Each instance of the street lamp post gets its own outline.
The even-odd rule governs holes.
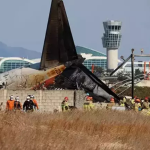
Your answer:
[[[132,99],[134,99],[134,49],[130,50],[132,51],[131,58],[131,63],[132,77]]]

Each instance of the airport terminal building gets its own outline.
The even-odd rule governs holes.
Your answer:
[[[102,67],[104,69],[108,68],[107,67],[107,58],[106,54],[100,52],[92,49],[80,46],[76,46],[77,53],[81,55],[82,55],[83,58],[85,58],[85,60],[83,64],[90,70],[91,70],[93,64],[95,66]]]
[[[12,70],[13,69],[19,68],[25,66],[29,66],[30,64],[34,64],[35,62],[31,60],[23,58],[17,57],[4,57],[6,58],[2,57],[0,59],[0,73],[1,73]]]
[[[103,67],[101,68],[106,69],[107,67],[107,58],[106,54],[100,52],[92,49],[80,46],[76,46],[77,53],[81,55],[82,55],[83,58],[85,58],[85,60],[83,64],[84,64],[90,71],[93,64],[95,65],[93,66]],[[13,69],[19,68],[24,66],[28,66],[32,64],[39,63],[40,61],[40,57],[39,59],[35,59],[31,60],[23,58],[17,57],[1,57],[0,60],[0,73],[1,73],[12,70]]]
[[[82,55],[83,58],[85,58],[85,61],[83,62],[84,66],[88,68],[91,72],[92,68],[92,65],[96,66],[101,67],[105,70],[107,69],[107,55],[101,52],[88,48],[80,46],[76,46],[77,53],[81,55]],[[17,57],[1,57],[0,60],[0,73],[3,73],[9,71],[13,69],[20,68],[25,66],[29,66],[33,64],[39,63],[40,62],[40,58],[31,60],[23,58]],[[128,73],[126,72],[130,73],[131,71],[131,62],[126,62],[118,71],[118,72],[123,71],[121,72]],[[134,69],[140,69],[142,72],[144,69],[144,62],[134,62]],[[150,62],[146,62],[145,72],[150,72]],[[118,63],[122,63],[121,62],[118,58]]]

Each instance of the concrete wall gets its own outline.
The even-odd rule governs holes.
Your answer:
[[[4,109],[6,105],[6,102],[9,98],[10,95],[13,95],[14,97],[19,96],[20,98],[21,103],[23,104],[26,99],[27,95],[34,95],[36,100],[37,100],[39,107],[39,108],[41,112],[50,111],[54,111],[52,110],[57,109],[61,110],[61,103],[66,95],[69,99],[69,105],[74,106],[74,104],[77,108],[81,108],[83,107],[84,99],[85,96],[84,91],[80,91],[66,90],[59,91],[47,90],[43,91],[39,90],[38,91],[26,90],[19,90],[15,91],[11,90],[0,90],[0,103],[3,102],[4,106],[3,104]]]
[[[75,99],[75,105],[78,109],[82,109],[83,107],[83,105],[85,101],[85,97],[86,95],[84,91],[75,91],[75,97],[74,95]]]

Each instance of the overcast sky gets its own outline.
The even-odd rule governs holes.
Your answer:
[[[135,48],[138,54],[143,47],[145,53],[150,53],[150,0],[64,0],[65,5],[70,24],[74,39],[76,45],[79,45],[91,48],[105,53],[106,52],[102,45],[101,37],[103,36],[104,31],[102,22],[108,20],[119,20],[123,22],[122,31],[122,38],[121,45],[119,49],[119,55],[123,55],[126,57],[129,55],[131,48]],[[17,46],[26,48],[31,50],[42,51],[43,44],[46,28],[49,12],[50,8],[51,0],[0,0],[0,40],[10,46]]]

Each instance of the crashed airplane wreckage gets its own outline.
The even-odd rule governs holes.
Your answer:
[[[30,66],[30,68],[24,67],[26,68],[17,69],[8,72],[3,74],[4,75],[0,75],[0,79],[1,79],[7,76],[7,82],[7,86],[14,87],[17,79],[18,85],[19,83],[24,81],[24,87],[32,89],[39,89],[42,83],[46,87],[54,86],[55,87],[61,87],[65,89],[82,89],[89,93],[96,99],[102,101],[109,101],[112,96],[118,101],[119,97],[112,91],[100,80],[82,64],[85,59],[78,55],[77,54],[75,46],[70,27],[65,9],[64,4],[62,0],[52,0],[50,13],[49,16],[46,33],[43,49],[41,60],[41,63],[35,64]],[[21,79],[16,77],[21,75]],[[11,82],[8,82],[12,78]]]
[[[82,64],[84,60],[82,57],[77,55],[75,46],[71,31],[66,13],[63,1],[61,0],[52,0],[52,2],[50,14],[47,29],[45,41],[43,51],[41,65],[41,69],[47,68],[52,65],[55,66],[59,64],[64,64],[66,68],[63,72],[62,74],[55,78],[55,84],[62,87],[67,88],[72,88],[83,89],[92,94],[92,93],[96,96],[109,101],[109,100],[112,96],[119,100],[119,97],[114,93],[101,81],[93,74],[83,65]]]

